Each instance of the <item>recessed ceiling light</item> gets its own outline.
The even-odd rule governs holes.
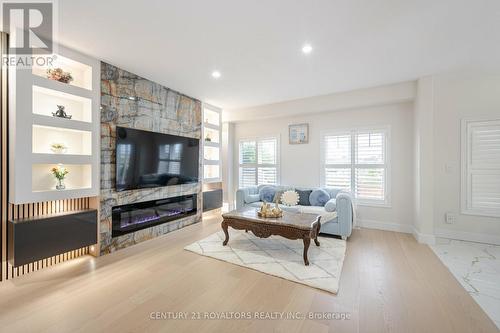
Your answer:
[[[310,44],[306,44],[302,47],[302,51],[304,54],[308,54],[312,52],[312,46]]]
[[[217,79],[221,77],[221,73],[219,71],[215,70],[216,71],[213,71],[211,75],[212,75],[213,78]]]

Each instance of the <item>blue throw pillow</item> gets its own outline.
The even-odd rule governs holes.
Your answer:
[[[310,206],[309,197],[312,191],[310,190],[300,190],[296,189],[295,191],[299,194],[299,201],[298,205],[305,206]]]
[[[331,199],[336,198],[337,194],[342,191],[341,189],[337,188],[330,187],[327,187],[323,188],[329,195]]]
[[[246,196],[244,200],[245,202],[246,203],[250,203],[257,202],[261,199],[260,198],[259,194],[250,194]]]
[[[324,207],[326,212],[334,212],[336,209],[336,199],[334,198],[335,199],[330,199],[325,205]]]
[[[264,186],[259,190],[259,194],[261,201],[265,201],[266,202],[271,203],[274,201],[274,197],[276,192],[275,188],[271,186]]]
[[[309,200],[312,206],[324,206],[330,199],[329,193],[322,189],[317,189],[313,191],[312,191],[309,197]]]

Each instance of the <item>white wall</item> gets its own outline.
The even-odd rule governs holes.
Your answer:
[[[223,113],[223,121],[228,122],[253,121],[256,119],[267,119],[281,117],[288,117],[306,114],[318,113],[360,108],[407,102],[411,102],[415,99],[416,85],[414,81],[410,81],[384,86],[361,89],[353,91],[336,93],[300,99],[248,108],[242,109],[228,110]]]
[[[475,72],[436,75],[419,79],[416,83],[408,83],[292,101],[237,111],[224,117],[236,121],[233,139],[232,180],[234,192],[238,185],[238,140],[258,136],[277,135],[280,139],[281,184],[302,186],[320,186],[320,152],[319,143],[321,131],[356,127],[389,125],[391,129],[391,156],[392,172],[391,177],[392,207],[386,208],[360,206],[358,210],[359,216],[365,226],[391,230],[413,232],[419,241],[432,243],[435,236],[500,244],[500,218],[465,215],[460,213],[461,157],[461,119],[500,119],[500,74]],[[305,122],[310,124],[310,143],[306,145],[288,145],[288,124]],[[446,212],[456,213],[458,220],[453,224],[445,224]],[[290,109],[291,116],[285,116]]]
[[[382,106],[354,108],[349,110],[329,112],[309,115],[301,115],[264,120],[259,120],[248,122],[239,122],[235,124],[233,162],[234,174],[233,183],[236,188],[238,184],[238,143],[240,139],[262,136],[274,135],[280,137],[280,183],[285,185],[308,186],[320,186],[320,131],[369,126],[390,126],[391,130],[390,150],[392,171],[391,180],[392,204],[390,208],[370,207],[362,206],[358,207],[358,215],[363,224],[382,227],[394,230],[408,232],[412,231],[413,215],[413,193],[414,189],[413,178],[413,103],[407,102]],[[295,123],[309,123],[310,139],[309,144],[297,145],[288,145],[288,125]]]
[[[500,75],[474,73],[476,74],[467,74],[441,75],[433,78],[434,84],[434,127],[434,227],[436,235],[457,238],[500,243],[500,218],[473,216],[460,214],[460,186],[461,174],[460,161],[461,157],[460,148],[460,127],[462,118],[477,119],[485,118],[494,119],[500,119]],[[453,212],[459,215],[455,224],[446,224],[444,218],[445,212]],[[445,169],[448,164],[448,171]]]
[[[434,109],[433,99],[434,89],[434,82],[432,77],[418,79],[417,86],[417,94],[415,100],[413,122],[414,120],[414,150],[415,154],[414,159],[414,185],[415,189],[414,196],[415,201],[414,206],[415,211],[414,222],[415,224],[414,233],[419,242],[434,243],[434,225],[433,221],[434,207],[434,129],[433,125]]]

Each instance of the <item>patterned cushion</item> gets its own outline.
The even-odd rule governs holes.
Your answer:
[[[283,193],[281,197],[281,203],[287,206],[293,206],[298,205],[299,199],[299,194],[294,190],[288,190]]]
[[[311,195],[312,190],[300,190],[296,189],[296,191],[299,195],[299,202],[298,204],[302,206],[309,206],[311,205],[309,199],[310,193]]]
[[[274,187],[272,186],[264,186],[260,188],[259,191],[260,200],[263,201],[270,203],[272,203],[274,200],[275,195],[276,191]]]
[[[325,205],[330,199],[329,193],[322,189],[317,189],[313,191],[312,191],[309,197],[310,204],[313,206],[325,206]]]

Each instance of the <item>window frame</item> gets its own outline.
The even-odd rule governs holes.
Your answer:
[[[391,208],[392,203],[391,188],[391,158],[390,154],[391,138],[391,130],[390,126],[378,126],[376,127],[358,127],[345,129],[327,130],[320,132],[320,183],[322,187],[326,187],[326,174],[325,170],[327,166],[325,162],[326,155],[325,136],[350,135],[350,149],[351,159],[350,164],[327,164],[335,168],[350,168],[351,172],[351,178],[350,183],[352,199],[359,205],[364,206]],[[368,199],[360,199],[356,197],[355,189],[356,183],[356,169],[374,169],[381,168],[385,169],[384,188],[384,200]],[[384,164],[376,164],[356,163],[357,135],[370,132],[381,132],[385,134],[384,147]]]
[[[469,159],[471,151],[469,136],[469,126],[474,123],[478,124],[485,123],[491,123],[500,122],[500,118],[466,118],[461,120],[461,127],[460,131],[461,139],[460,155],[461,171],[460,175],[461,177],[460,202],[461,202],[460,208],[461,214],[474,216],[495,217],[500,217],[500,212],[476,208],[469,207],[469,203],[472,199],[471,183],[470,180],[472,172],[469,168]]]
[[[273,185],[279,185],[281,181],[280,177],[281,175],[280,168],[281,164],[280,157],[280,137],[277,135],[265,135],[267,136],[252,137],[248,137],[239,139],[238,144],[238,153],[237,157],[238,161],[238,188],[243,188],[241,185],[241,168],[256,168],[255,177],[255,185],[252,186],[267,185],[265,184],[258,184],[258,167],[276,167],[276,184]],[[258,141],[269,140],[270,139],[276,139],[276,164],[259,164],[258,161],[259,156],[258,147],[259,146]],[[241,142],[247,142],[249,141],[255,141],[256,147],[256,163],[246,163],[242,164],[240,159],[241,147]]]

